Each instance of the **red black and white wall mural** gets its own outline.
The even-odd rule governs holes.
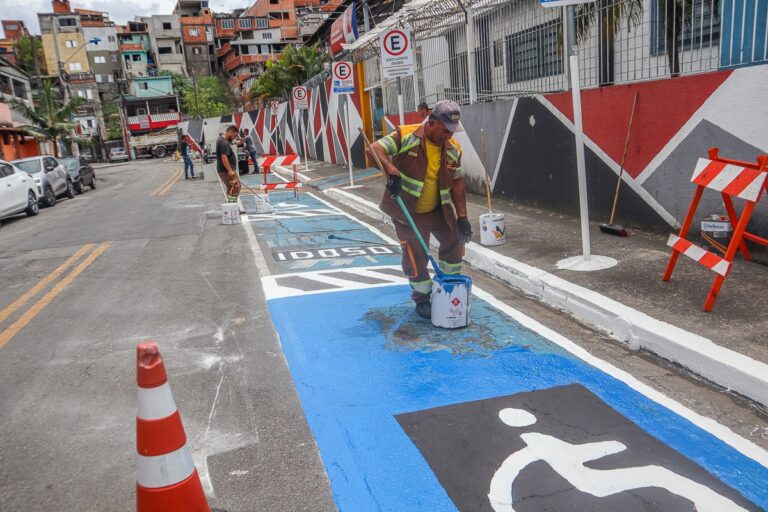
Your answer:
[[[249,129],[261,153],[273,155],[299,154],[303,157],[308,154],[311,159],[321,160],[343,166],[347,166],[347,141],[351,140],[352,165],[365,168],[363,143],[358,131],[362,124],[360,97],[359,92],[349,96],[332,94],[330,80],[309,90],[309,109],[300,111],[297,117],[292,101],[279,103],[277,115],[273,115],[270,107],[231,115],[182,122],[180,128],[194,139],[209,148],[214,148],[219,134],[224,132],[227,126],[234,124],[240,129]],[[349,127],[346,112],[349,97]],[[359,78],[355,75],[356,89],[359,89]]]
[[[765,100],[765,85],[768,81],[768,64],[690,76],[584,90],[582,94],[590,216],[594,219],[608,219],[619,172],[634,92],[640,92],[629,144],[617,217],[622,224],[665,232],[677,227],[684,218],[694,190],[690,181],[697,158],[706,157],[709,147],[719,147],[721,157],[754,161],[758,155],[768,153],[768,104]],[[485,134],[493,195],[578,217],[578,200],[574,140],[570,92],[462,106],[461,118],[464,131],[454,135],[463,148],[462,163],[470,190],[483,194],[481,129]],[[768,197],[764,197],[753,215],[749,231],[768,237]],[[706,192],[698,214],[725,213],[719,195]],[[391,129],[398,117],[387,116],[385,129]]]

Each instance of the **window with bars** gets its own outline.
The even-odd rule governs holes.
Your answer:
[[[503,45],[502,40],[494,40],[493,43],[493,59],[494,67],[504,66]]]
[[[232,19],[224,19],[220,20],[221,24],[222,29],[234,29],[234,20]]]
[[[240,28],[243,29],[248,29],[252,28],[253,22],[253,20],[249,18],[244,18],[238,20]]]
[[[668,23],[672,23],[672,27],[676,29],[678,47],[682,50],[690,50],[719,45],[721,23],[718,0],[687,0],[681,5],[673,0],[652,0],[650,18],[651,40],[651,55],[667,54],[666,33]],[[666,14],[667,10],[671,11]]]
[[[256,24],[256,28],[261,28],[259,29],[268,28],[269,25],[268,20],[268,19],[263,17],[259,17],[261,18],[255,18]]]
[[[563,56],[558,34],[559,20],[554,20],[523,31],[505,37],[507,62],[506,73],[508,83],[518,82],[556,75],[563,73]]]

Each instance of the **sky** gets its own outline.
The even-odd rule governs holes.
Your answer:
[[[70,0],[73,9],[78,8],[97,10],[109,13],[111,19],[118,24],[124,24],[138,15],[144,16],[154,14],[171,14],[177,0]],[[37,12],[52,12],[51,0],[0,0],[2,19],[22,19],[31,33],[40,34]],[[209,0],[210,7],[215,11],[227,11],[237,8],[245,8],[253,4],[253,0]]]

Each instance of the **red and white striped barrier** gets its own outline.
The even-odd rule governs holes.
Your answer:
[[[761,170],[709,159],[699,158],[691,181],[701,186],[749,201],[756,201],[766,181],[768,173]]]
[[[165,512],[173,510],[196,512],[211,512],[188,447],[182,422],[169,385],[163,361],[156,343],[150,341],[141,343],[137,347],[138,412],[137,417],[137,512]]]
[[[676,235],[671,234],[668,240],[667,245],[676,251],[681,253],[699,263],[703,266],[723,276],[727,276],[731,268],[731,263],[716,255]]]
[[[287,182],[285,183],[276,183],[260,184],[255,187],[261,190],[267,191],[271,190],[284,189],[297,189],[302,187],[302,182]]]
[[[718,157],[718,148],[711,148],[707,159],[699,158],[691,180],[697,187],[678,235],[671,234],[667,244],[672,248],[672,253],[662,279],[665,283],[670,280],[680,254],[683,254],[713,271],[717,274],[714,279],[703,308],[707,312],[711,311],[724,281],[731,269],[736,252],[740,251],[746,260],[752,260],[745,239],[768,247],[768,239],[749,233],[746,229],[757,202],[768,188],[767,184],[768,172],[768,155],[760,155],[754,163]],[[722,257],[699,247],[686,239],[692,225],[705,188],[720,192],[726,213],[733,230],[732,238]],[[745,202],[740,215],[737,213],[734,204],[734,198],[741,198]]]
[[[276,166],[287,166],[300,163],[300,155],[263,155],[259,160],[260,167],[265,168],[270,168]]]

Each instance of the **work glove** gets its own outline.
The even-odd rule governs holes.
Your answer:
[[[386,187],[389,191],[392,199],[396,199],[398,197],[402,187],[402,178],[398,175],[394,175],[388,174],[387,177]]]
[[[460,244],[466,244],[471,240],[472,232],[470,223],[467,217],[459,217],[457,220],[457,226],[459,234],[458,236]]]

